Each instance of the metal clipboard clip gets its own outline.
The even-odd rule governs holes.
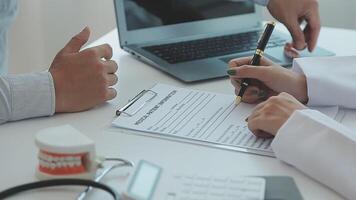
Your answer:
[[[143,90],[138,94],[124,106],[121,109],[117,110],[116,111],[116,116],[119,116],[123,114],[129,117],[131,117],[135,115],[138,112],[148,103],[154,99],[157,95],[157,93],[151,90]],[[136,109],[132,112],[128,112],[127,110],[133,105],[147,95],[149,95],[147,98],[147,100],[143,100],[143,103]]]

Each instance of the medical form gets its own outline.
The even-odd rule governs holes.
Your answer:
[[[204,91],[187,89],[163,84],[156,84],[150,89],[123,114],[114,119],[112,126],[137,131],[142,134],[204,145],[221,148],[246,152],[270,156],[274,156],[271,146],[272,139],[265,139],[254,136],[248,129],[246,119],[252,111],[255,105],[241,103],[237,107],[234,100],[235,96]],[[338,112],[338,107],[328,107],[319,109],[319,110],[329,116],[334,118]]]

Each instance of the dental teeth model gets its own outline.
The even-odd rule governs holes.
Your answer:
[[[95,146],[94,142],[89,138],[78,131],[71,126],[67,125],[63,126],[49,128],[42,130],[36,135],[36,145],[38,146],[39,150],[38,156],[39,162],[36,172],[37,175],[40,180],[59,178],[70,178],[93,179],[99,164],[96,162]]]

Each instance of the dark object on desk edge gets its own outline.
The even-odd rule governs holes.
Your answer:
[[[282,176],[260,176],[260,177],[265,179],[266,181],[265,200],[303,200],[303,198],[293,178],[292,177]]]
[[[0,199],[5,199],[12,196],[23,192],[32,190],[37,189],[50,187],[59,186],[88,186],[103,190],[107,192],[112,196],[114,200],[118,200],[120,199],[119,195],[115,190],[108,186],[104,184],[90,180],[76,179],[55,179],[51,180],[39,181],[16,186],[5,190],[0,192]]]

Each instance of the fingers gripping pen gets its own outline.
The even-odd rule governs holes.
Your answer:
[[[271,36],[273,32],[275,26],[275,22],[268,22],[265,29],[258,42],[257,48],[250,63],[250,65],[257,66],[260,64],[260,59],[263,57],[264,51]],[[238,105],[241,101],[244,94],[247,88],[250,84],[251,83],[251,79],[246,78],[244,79],[243,79],[241,84],[240,86],[240,90],[238,95],[236,98],[236,105]]]

